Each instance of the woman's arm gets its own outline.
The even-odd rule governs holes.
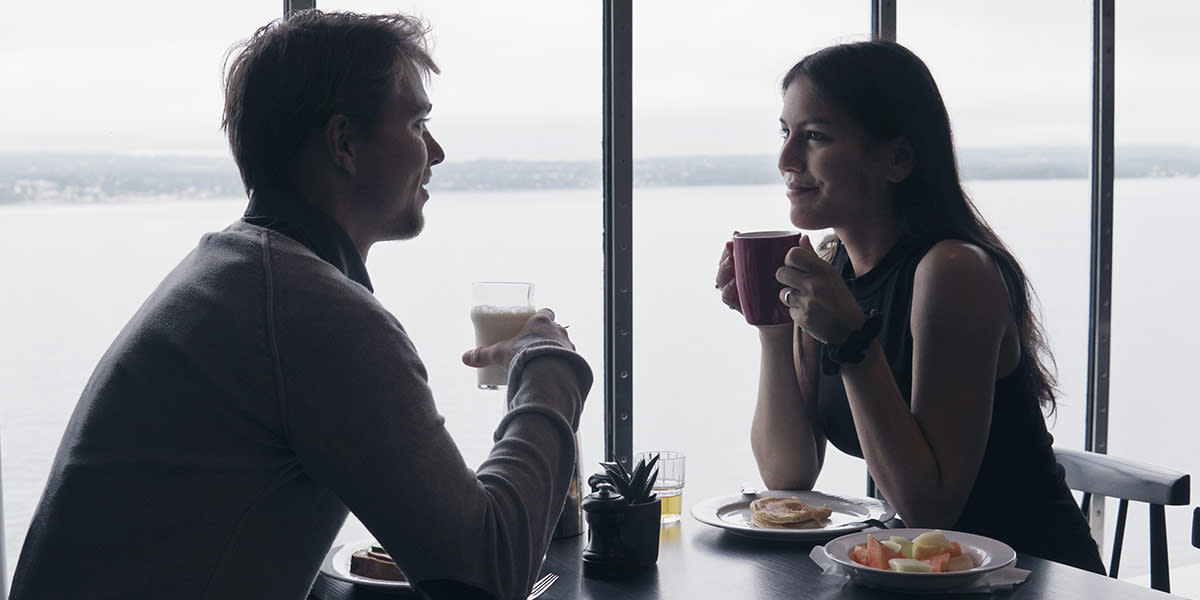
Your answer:
[[[824,459],[825,439],[816,426],[817,356],[813,339],[793,325],[759,327],[761,348],[760,371],[757,401],[751,429],[751,443],[763,482],[769,489],[811,489],[820,471]],[[729,308],[740,312],[731,242],[726,243],[720,258],[716,278],[716,288],[721,292],[722,300]]]
[[[796,326],[760,327],[760,339],[762,348],[757,402],[751,429],[752,447],[763,483],[770,489],[811,489],[822,468],[826,446],[825,439],[816,424],[818,365],[815,341]]]
[[[872,344],[863,363],[842,366],[842,376],[865,459],[878,487],[909,525],[921,527],[950,527],[958,520],[974,483],[986,447],[1001,343],[1006,333],[1016,328],[1004,279],[994,261],[979,247],[959,241],[943,241],[930,250],[919,264],[915,274],[911,322],[914,345],[911,407],[906,407],[877,341]]]

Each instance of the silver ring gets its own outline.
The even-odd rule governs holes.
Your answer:
[[[784,293],[783,300],[783,304],[790,306],[790,296],[792,292],[792,288],[786,288]]]

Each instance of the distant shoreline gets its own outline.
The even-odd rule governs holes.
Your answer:
[[[195,199],[237,197],[245,195],[235,166],[229,157],[141,156],[85,154],[48,154],[21,155],[0,152],[0,204],[56,204],[117,202],[140,198],[180,198]],[[598,189],[603,185],[600,161],[530,161],[483,159],[438,165],[429,189],[433,191],[505,191],[550,189]],[[634,187],[742,185],[772,184],[780,181],[773,155],[653,157],[635,159],[633,169]],[[963,180],[1088,178],[1090,154],[1086,148],[1033,147],[1005,149],[965,148],[958,152]],[[1176,146],[1133,146],[1117,148],[1115,169],[1117,178],[1176,177],[1200,177],[1200,147]]]

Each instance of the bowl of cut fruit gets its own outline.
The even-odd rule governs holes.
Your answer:
[[[856,583],[889,590],[918,591],[949,590],[969,586],[989,573],[1013,565],[1016,559],[1016,552],[1006,544],[988,537],[961,532],[931,529],[908,528],[858,532],[834,539],[824,546],[824,552],[832,560],[845,568]]]

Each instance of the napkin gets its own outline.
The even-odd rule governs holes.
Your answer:
[[[988,573],[964,587],[945,590],[945,593],[990,593],[994,591],[1007,590],[1025,581],[1030,571],[1013,566],[1009,566]],[[834,561],[826,555],[824,547],[818,545],[811,549],[810,558],[822,569],[822,574],[847,578],[851,578],[851,571],[843,565]]]

